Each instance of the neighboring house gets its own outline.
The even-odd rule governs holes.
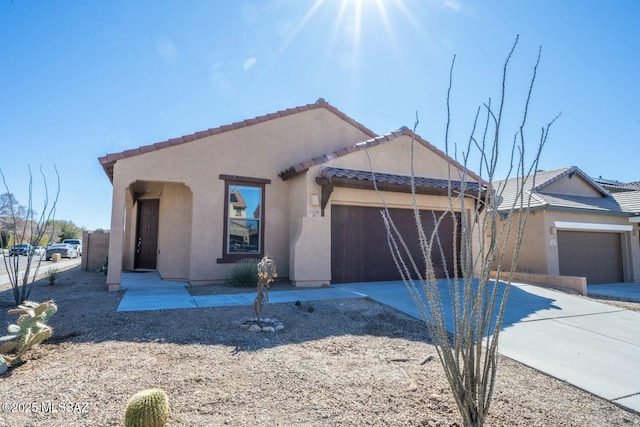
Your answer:
[[[567,167],[562,169],[538,172],[534,183],[529,179],[525,184],[525,199],[531,196],[529,213],[517,270],[521,272],[540,274],[587,277],[587,284],[625,282],[640,282],[640,240],[638,231],[640,216],[640,200],[637,192],[622,192],[611,194],[577,167]],[[505,214],[513,203],[518,180],[514,178],[498,183],[504,191],[500,209]],[[503,263],[503,269],[511,267],[511,251],[508,252]],[[519,215],[516,208],[515,219]]]
[[[596,183],[609,192],[613,194],[620,192],[624,192],[640,190],[640,182],[634,182],[626,183],[615,180],[606,179],[601,176],[597,178],[592,178]]]
[[[107,283],[112,290],[119,288],[122,270],[157,270],[163,279],[184,280],[195,284],[219,282],[227,278],[234,263],[245,258],[259,258],[268,253],[278,264],[280,277],[289,278],[295,286],[322,286],[331,283],[395,279],[398,273],[389,252],[380,212],[383,202],[374,189],[371,170],[375,171],[378,186],[397,223],[410,234],[416,234],[411,211],[410,178],[410,150],[414,140],[418,204],[427,223],[448,207],[446,187],[449,168],[457,178],[459,170],[465,172],[471,189],[477,193],[482,179],[406,128],[379,137],[320,98],[316,103],[283,111],[102,157],[99,161],[113,185],[113,198]],[[446,259],[438,261],[440,274],[453,268],[453,215],[443,221],[442,234]],[[417,241],[409,240],[409,244],[416,248]],[[473,199],[469,198],[466,206],[473,206]]]

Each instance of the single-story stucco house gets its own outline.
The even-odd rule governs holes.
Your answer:
[[[537,172],[535,183],[529,178],[524,185],[526,199],[530,196],[530,207],[517,268],[521,272],[536,274],[586,277],[588,284],[628,282],[640,282],[640,192],[635,191],[612,194],[577,167],[566,167],[561,169]],[[500,210],[506,213],[512,205],[518,182],[517,178],[496,183],[497,188],[504,190]],[[510,268],[512,251],[508,250],[501,268]]]
[[[276,261],[280,275],[299,287],[322,286],[332,283],[397,279],[398,273],[389,252],[380,210],[385,200],[399,226],[414,234],[410,188],[410,154],[412,143],[415,148],[415,168],[418,204],[428,222],[448,208],[447,188],[449,172],[463,171],[476,194],[482,182],[481,178],[411,131],[405,128],[380,136],[338,110],[322,99],[314,103],[105,156],[98,159],[113,185],[112,212],[107,283],[110,290],[118,290],[123,270],[156,270],[162,278],[199,284],[221,282],[227,278],[235,262],[245,258],[259,258],[266,254]],[[441,229],[446,258],[440,261],[440,273],[452,270],[453,218],[446,218]],[[374,171],[379,192],[374,189],[371,171]],[[475,199],[470,195],[466,205],[472,207]]]

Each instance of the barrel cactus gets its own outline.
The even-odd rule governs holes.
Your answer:
[[[124,425],[126,427],[165,427],[170,411],[168,399],[166,394],[163,390],[156,388],[151,388],[139,392],[133,395],[129,400],[126,407]]]

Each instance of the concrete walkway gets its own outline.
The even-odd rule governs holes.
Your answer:
[[[252,306],[256,296],[256,292],[246,293],[215,295],[191,296],[185,287],[190,285],[184,282],[168,281],[161,280],[156,272],[141,273],[123,272],[121,287],[126,291],[116,311],[139,311],[165,309],[234,306]],[[310,301],[353,298],[362,298],[363,296],[349,291],[336,288],[321,288],[317,289],[269,292],[269,303],[283,303],[299,301],[303,302]]]
[[[500,338],[500,353],[619,405],[640,413],[640,314],[544,288],[522,284],[515,284],[511,288]],[[122,288],[127,290],[117,310],[127,311],[243,305],[252,305],[256,293],[191,297],[182,282],[162,281],[156,273],[123,273]],[[402,282],[376,282],[335,285],[329,288],[271,292],[269,296],[272,303],[367,297],[417,318],[422,317]],[[440,286],[445,306],[451,306],[445,281]],[[451,325],[451,318],[446,321]]]

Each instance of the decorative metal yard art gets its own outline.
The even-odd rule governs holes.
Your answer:
[[[264,305],[268,303],[268,292],[270,284],[277,278],[277,266],[275,262],[266,255],[262,259],[257,266],[258,276],[257,295],[254,301],[254,308],[258,324],[261,324],[261,314]]]

